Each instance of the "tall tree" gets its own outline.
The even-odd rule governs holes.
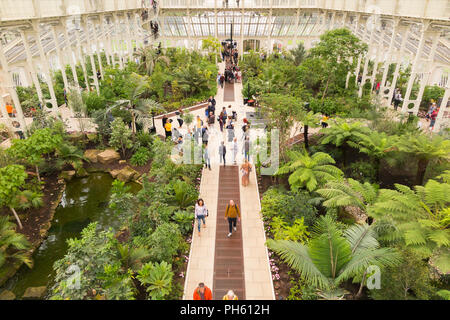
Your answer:
[[[170,62],[170,58],[158,51],[158,49],[151,47],[146,47],[142,48],[139,48],[133,55],[138,58],[139,61],[138,66],[138,70],[143,74],[150,76],[153,72],[157,63],[160,62],[169,67]]]
[[[316,68],[312,70],[304,70],[314,74],[320,74],[320,91],[322,100],[326,97],[331,83],[336,81],[345,76],[355,68],[357,59],[360,54],[364,54],[367,50],[367,45],[362,42],[359,38],[352,34],[350,30],[343,28],[328,31],[320,36],[320,42],[313,48],[309,51],[309,57],[305,60],[306,64]]]

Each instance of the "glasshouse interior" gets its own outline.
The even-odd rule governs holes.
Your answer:
[[[0,0],[0,300],[450,300],[450,0]]]

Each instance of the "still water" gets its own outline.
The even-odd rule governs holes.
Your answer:
[[[31,270],[24,264],[13,277],[6,282],[2,289],[10,290],[16,294],[16,298],[20,299],[28,287],[51,286],[55,275],[53,271],[53,263],[64,256],[67,250],[67,245],[66,240],[70,238],[78,238],[81,232],[89,223],[97,221],[99,227],[103,229],[120,227],[120,224],[113,212],[108,206],[113,179],[108,173],[94,173],[84,178],[76,178],[68,182],[60,204],[56,209],[53,221],[47,237],[33,255],[34,266]],[[137,193],[141,187],[138,183],[129,183],[130,192]]]

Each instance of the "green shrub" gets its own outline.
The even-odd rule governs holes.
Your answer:
[[[102,95],[98,95],[96,91],[91,91],[87,92],[83,92],[82,97],[83,95],[83,100],[87,108],[87,111],[90,116],[94,111],[99,110],[105,109],[106,107],[107,102],[106,98]]]
[[[264,219],[272,219],[275,217],[279,217],[286,221],[290,225],[294,223],[296,218],[297,219],[304,217],[304,224],[307,226],[312,226],[317,218],[317,210],[313,205],[311,201],[311,197],[308,192],[300,190],[297,192],[289,192],[283,189],[271,187],[265,192],[261,202],[262,212]]]
[[[182,236],[178,225],[174,223],[164,223],[157,227],[153,234],[149,238],[149,246],[150,248],[152,261],[159,261],[157,262],[165,261],[171,263],[173,256],[175,256],[180,248],[180,244],[182,240]]]
[[[182,233],[186,235],[187,234],[189,234],[192,230],[192,224],[195,217],[194,216],[191,212],[187,211],[176,211],[174,215],[173,220],[178,223],[178,227],[179,226]]]
[[[138,273],[137,278],[143,285],[147,286],[146,292],[147,291],[151,300],[161,300],[165,299],[172,289],[172,281],[174,274],[171,265],[164,261],[160,263],[152,263],[150,262],[144,265]]]
[[[145,147],[140,147],[134,154],[131,158],[130,161],[132,165],[138,166],[142,166],[148,163],[148,162],[151,158],[151,151]]]

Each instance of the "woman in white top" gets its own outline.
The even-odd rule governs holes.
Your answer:
[[[198,223],[198,235],[201,236],[201,221],[203,221],[203,227],[206,228],[205,216],[206,218],[208,214],[208,211],[204,202],[202,198],[198,199],[196,204],[195,205],[195,218],[197,219]]]

